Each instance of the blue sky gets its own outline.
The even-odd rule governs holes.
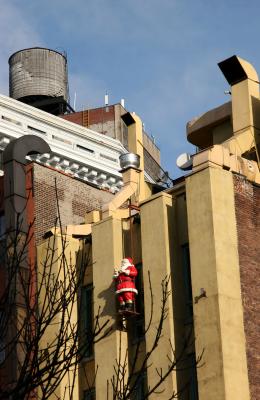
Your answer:
[[[260,6],[259,0],[110,0],[43,0],[0,0],[0,92],[8,95],[8,58],[14,51],[28,47],[40,46],[66,51],[68,56],[71,99],[77,93],[76,109],[103,105],[105,92],[108,91],[111,103],[119,102],[121,98],[125,98],[127,108],[139,114],[145,125],[146,130],[156,138],[156,143],[160,147],[164,169],[168,170],[173,179],[182,174],[175,165],[176,158],[182,152],[195,150],[186,142],[186,122],[207,110],[229,100],[223,91],[229,88],[216,63],[234,54],[246,59],[260,72],[260,55],[259,24]]]

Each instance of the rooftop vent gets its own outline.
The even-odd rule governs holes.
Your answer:
[[[125,153],[127,154],[123,154],[119,157],[120,165],[120,166],[123,171],[129,168],[139,169],[140,165],[140,156],[134,153]]]
[[[258,81],[258,77],[256,72],[252,65],[245,60],[235,55],[217,64],[228,82],[231,86],[244,80],[249,79],[253,80]]]

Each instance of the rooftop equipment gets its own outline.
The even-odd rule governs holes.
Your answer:
[[[178,168],[185,171],[190,170],[192,169],[193,161],[191,155],[187,153],[181,153],[183,154],[179,155],[176,161],[176,164]]]
[[[9,57],[9,87],[10,97],[35,107],[56,115],[68,112],[73,111],[68,102],[68,86],[67,59],[66,55],[56,51],[45,48],[36,47],[20,50]]]
[[[119,159],[122,170],[123,171],[129,168],[139,169],[140,165],[140,157],[138,154],[132,153],[128,153],[120,155]]]

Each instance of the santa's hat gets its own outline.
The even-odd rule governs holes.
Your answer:
[[[133,261],[132,258],[128,257],[123,259],[122,258],[121,264],[121,268],[126,268],[133,265]]]

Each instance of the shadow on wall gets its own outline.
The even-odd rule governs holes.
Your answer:
[[[98,298],[103,300],[105,304],[102,310],[101,311],[100,316],[105,317],[110,317],[115,318],[116,306],[115,301],[116,303],[115,285],[113,281],[112,281],[110,286],[105,290],[101,292],[98,294]],[[112,275],[111,278],[112,280]]]

